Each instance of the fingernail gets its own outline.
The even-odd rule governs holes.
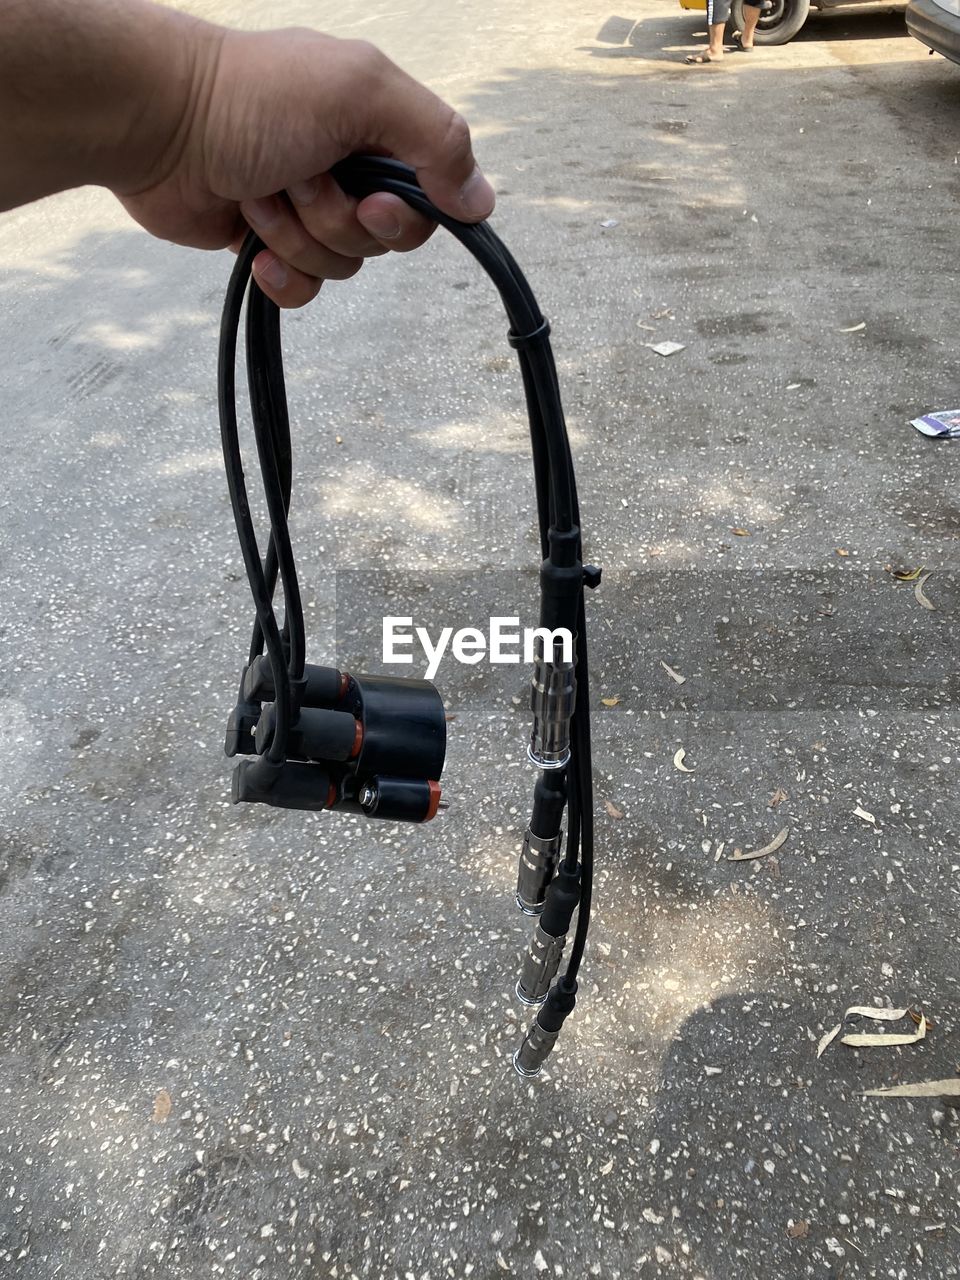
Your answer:
[[[393,240],[399,237],[401,233],[400,223],[389,213],[379,212],[364,215],[360,220],[361,224],[371,235],[381,240]]]
[[[288,193],[295,204],[302,206],[307,206],[313,203],[318,195],[319,185],[314,179],[295,183],[287,187]]]
[[[460,199],[464,209],[468,216],[476,218],[485,218],[492,212],[495,202],[495,194],[493,188],[477,166],[471,175],[460,189]]]
[[[286,265],[278,258],[271,256],[264,264],[257,267],[256,272],[257,277],[275,289],[282,289],[288,282],[288,271]]]
[[[277,202],[270,197],[244,202],[243,209],[246,219],[256,227],[267,229],[276,223],[279,219],[279,213]]]

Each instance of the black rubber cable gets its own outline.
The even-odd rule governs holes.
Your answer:
[[[581,870],[580,898],[575,936],[563,980],[568,984],[576,978],[584,953],[589,925],[593,885],[594,859],[594,841],[592,795],[592,758],[590,736],[589,696],[580,697],[580,689],[586,696],[589,685],[587,647],[585,641],[585,605],[581,594],[578,610],[578,632],[581,639],[577,652],[577,673],[578,697],[572,724],[572,751],[571,766],[575,774],[574,785],[577,794],[580,823],[579,835]]]
[[[221,324],[218,365],[218,403],[226,476],[242,554],[256,612],[257,624],[262,635],[271,664],[277,705],[277,728],[273,738],[285,743],[289,728],[290,709],[289,682],[283,644],[272,605],[272,588],[268,587],[257,544],[244,478],[236,413],[235,374],[237,339],[241,310],[250,276],[252,261],[263,245],[252,234],[244,241],[227,288]]]
[[[247,307],[247,358],[251,397],[251,411],[271,529],[271,539],[276,548],[285,606],[284,634],[287,640],[289,674],[294,681],[302,677],[305,658],[305,630],[297,574],[287,520],[292,476],[292,459],[279,456],[278,445],[285,443],[277,397],[282,397],[284,418],[286,406],[285,394],[282,389],[282,357],[279,326],[279,308],[252,282]]]

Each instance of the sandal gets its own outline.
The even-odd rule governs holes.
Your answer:
[[[690,54],[685,57],[684,62],[687,65],[706,65],[718,60],[713,59],[707,54]]]
[[[745,46],[742,41],[742,32],[735,32],[731,38],[731,42],[736,51],[748,53],[754,51],[754,46]]]

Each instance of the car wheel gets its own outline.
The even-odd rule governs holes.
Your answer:
[[[810,0],[763,0],[761,14],[755,34],[755,44],[760,45],[779,45],[788,42],[800,31],[808,16],[810,8]],[[744,22],[743,7],[744,0],[732,0],[730,23],[732,31],[742,31]]]

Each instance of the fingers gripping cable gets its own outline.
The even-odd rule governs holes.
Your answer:
[[[306,663],[304,619],[288,521],[293,475],[291,440],[282,365],[279,311],[251,279],[251,262],[264,245],[250,232],[241,248],[225,296],[219,345],[218,398],[227,483],[256,614],[250,648],[226,731],[225,753],[242,757],[233,774],[233,799],[296,809],[345,811],[397,821],[427,822],[442,807],[439,782],[445,755],[445,718],[439,693],[428,681],[356,675]],[[341,187],[356,198],[386,190],[449,230],[482,265],[498,290],[510,323],[508,341],[518,354],[529,420],[542,559],[540,614],[531,687],[532,732],[527,756],[540,771],[520,858],[516,900],[524,913],[538,919],[516,988],[519,999],[540,1009],[513,1059],[521,1076],[538,1074],[576,1000],[578,974],[587,937],[593,878],[593,820],[584,588],[599,585],[600,569],[583,565],[576,484],[547,324],[516,261],[487,224],[463,224],[434,207],[408,167],[391,159],[360,156],[344,161],[332,171]],[[250,512],[239,441],[235,389],[238,334],[246,296],[245,355],[251,414],[269,521],[269,537],[262,557]],[[566,969],[557,977],[575,915],[576,925]],[[282,622],[273,607],[278,582],[282,593]],[[561,824],[567,812],[565,849]]]

